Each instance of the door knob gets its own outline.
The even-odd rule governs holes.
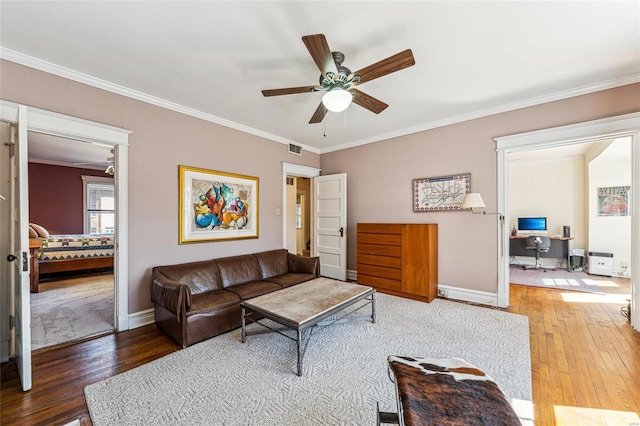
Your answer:
[[[344,229],[342,226],[339,231],[340,232],[340,236],[343,237],[344,235]]]
[[[19,258],[12,254],[9,254],[7,257],[7,261],[9,261],[10,262],[18,259]]]

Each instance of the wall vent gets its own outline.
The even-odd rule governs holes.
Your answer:
[[[289,144],[289,153],[292,153],[298,155],[302,155],[302,147],[294,144]]]
[[[293,186],[294,184],[294,178],[292,177],[287,177],[286,180],[286,184],[289,185]]]

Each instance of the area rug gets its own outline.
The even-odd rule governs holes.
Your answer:
[[[429,304],[377,293],[377,323],[366,321],[335,324],[315,330],[306,351],[302,376],[297,377],[295,343],[275,333],[249,335],[245,344],[241,343],[241,331],[237,329],[179,351],[145,365],[86,387],[85,395],[93,425],[148,425],[169,424],[194,425],[375,425],[377,402],[383,411],[396,411],[394,386],[388,375],[387,359],[390,354],[440,358],[459,357],[480,368],[495,379],[509,398],[531,401],[531,383],[528,318],[498,310],[438,299]]]
[[[569,272],[564,269],[557,269],[554,271],[550,270],[546,272],[533,269],[523,270],[520,265],[510,265],[509,278],[509,283],[564,290],[579,291],[592,293],[605,294],[601,287],[597,285],[598,280],[581,271],[575,271]]]
[[[47,282],[39,285],[40,293],[31,293],[31,316],[32,350],[43,348],[88,337],[97,334],[114,330],[114,281],[113,274],[87,276]]]

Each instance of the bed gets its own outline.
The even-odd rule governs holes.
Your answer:
[[[113,268],[114,242],[114,234],[74,234],[72,235],[57,235],[39,236],[42,244],[41,250],[33,257],[34,261],[32,266],[31,287],[31,292],[37,293],[41,275],[50,273],[80,271],[98,269]]]

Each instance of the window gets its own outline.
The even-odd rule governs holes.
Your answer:
[[[84,232],[87,234],[113,234],[115,221],[115,195],[113,178],[109,178],[83,175],[82,177],[84,189],[84,204],[83,208],[84,218]]]

